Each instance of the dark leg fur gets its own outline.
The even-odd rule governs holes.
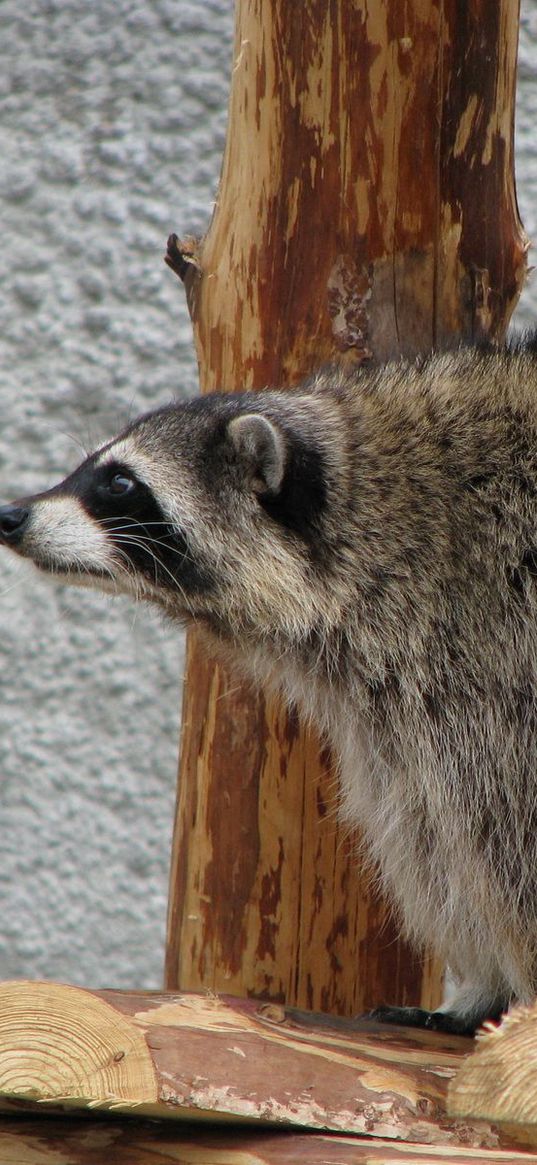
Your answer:
[[[384,1023],[423,1028],[446,1033],[473,1036],[477,1028],[487,1019],[498,1021],[505,1007],[495,1008],[493,1012],[470,1017],[448,1012],[430,1011],[416,1007],[380,1007],[368,1013],[368,1018]]]

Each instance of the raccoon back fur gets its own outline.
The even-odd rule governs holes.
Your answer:
[[[459,985],[456,998],[438,1012],[387,1008],[383,1018],[464,1032],[537,992],[537,358],[531,347],[497,353],[470,350],[348,374],[325,370],[292,391],[213,395],[144,415],[53,489],[0,509],[0,540],[60,580],[122,592],[155,602],[180,621],[201,625],[225,650],[299,706],[324,731],[340,761],[341,813],[361,827],[408,937],[445,957]]]

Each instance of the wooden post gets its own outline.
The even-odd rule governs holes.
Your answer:
[[[289,385],[328,360],[356,364],[369,355],[381,360],[485,336],[501,339],[524,278],[526,242],[517,214],[512,159],[518,0],[464,0],[357,0],[352,5],[322,0],[238,0],[228,134],[220,190],[210,230],[200,246],[172,246],[171,262],[184,271],[204,391]],[[412,956],[391,923],[336,816],[336,776],[332,758],[287,714],[216,665],[194,635],[190,637],[183,720],[182,755],[171,880],[166,980],[168,988],[212,989],[279,1000],[298,1006],[351,1015],[380,1002],[436,1004],[441,972],[431,959]]]

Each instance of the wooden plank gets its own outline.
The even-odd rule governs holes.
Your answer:
[[[473,1044],[464,1038],[343,1020],[285,1009],[279,1006],[210,995],[91,991],[65,985],[24,981],[0,984],[0,1106],[13,1112],[12,1104],[74,1111],[95,1108],[172,1120],[234,1121],[330,1131],[450,1147],[498,1148],[511,1143],[508,1136],[502,1140],[490,1122],[450,1119],[446,1115],[446,1088]]]
[[[478,1161],[491,1165],[537,1165],[537,1155],[532,1153],[463,1148],[446,1148],[319,1134],[303,1135],[246,1130],[210,1131],[199,1126],[164,1126],[155,1122],[120,1121],[116,1118],[103,1119],[11,1118],[2,1117],[0,1121],[0,1160],[3,1165],[110,1165],[189,1165],[442,1165],[475,1165]]]

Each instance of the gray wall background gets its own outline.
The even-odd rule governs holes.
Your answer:
[[[168,231],[199,233],[206,226],[215,194],[224,138],[232,40],[232,0],[30,0],[2,0],[0,7],[0,498],[5,499],[52,485],[81,459],[80,445],[88,449],[140,411],[196,390],[196,369],[189,322],[181,289],[161,259]],[[51,586],[5,554],[0,556],[0,977],[48,977],[80,984],[151,987],[161,985],[168,867],[173,813],[183,644],[181,636],[149,609],[79,591]],[[517,145],[519,202],[528,233],[537,238],[537,1],[524,0],[522,17]],[[537,320],[537,282],[529,283],[516,317],[520,327]]]

